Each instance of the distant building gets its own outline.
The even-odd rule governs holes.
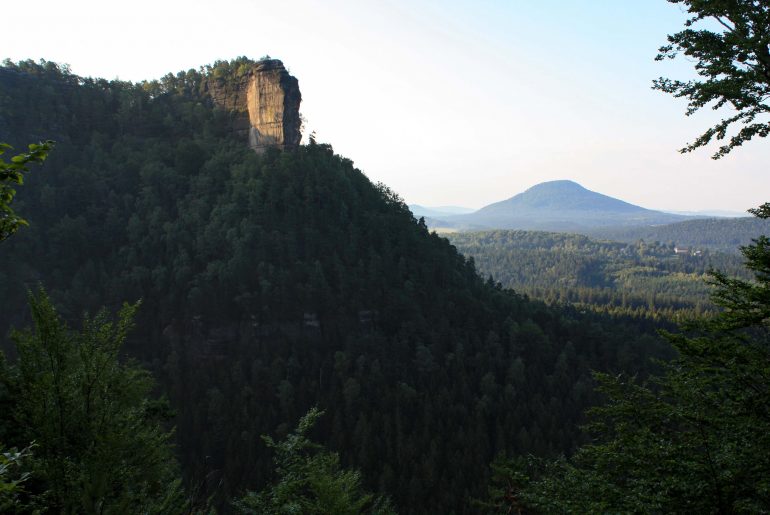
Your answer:
[[[680,254],[696,256],[700,256],[703,252],[700,250],[695,250],[689,247],[680,247],[678,246],[674,248],[674,253],[678,255]]]

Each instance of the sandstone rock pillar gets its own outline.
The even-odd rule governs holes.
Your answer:
[[[297,79],[289,74],[280,60],[274,59],[264,59],[259,61],[243,76],[237,78],[209,79],[209,94],[216,105],[234,114],[232,129],[236,135],[247,139],[250,147],[260,154],[270,147],[290,149],[299,145],[301,138],[301,122],[299,112],[301,97]]]

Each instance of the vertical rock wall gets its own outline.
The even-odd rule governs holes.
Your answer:
[[[232,129],[235,134],[248,140],[249,146],[257,152],[262,152],[267,148],[273,146],[288,149],[298,146],[301,138],[301,122],[299,112],[301,97],[297,79],[289,74],[280,60],[266,59],[256,63],[248,73],[240,77],[230,77],[223,81],[211,79],[208,85],[209,93],[215,104],[234,114]]]

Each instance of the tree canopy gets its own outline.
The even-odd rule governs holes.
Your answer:
[[[137,305],[125,305],[115,321],[105,310],[86,318],[80,331],[72,331],[61,318],[43,290],[28,297],[35,328],[15,332],[13,337],[18,355],[17,363],[9,364],[0,352],[0,442],[18,447],[34,442],[33,453],[10,450],[0,461],[0,509],[7,500],[9,512],[48,510],[66,513],[124,513],[128,512],[179,513],[186,502],[169,442],[172,433],[162,427],[168,410],[164,402],[151,400],[150,393],[155,385],[149,373],[133,364],[120,362],[119,353],[132,323]],[[21,472],[14,470],[21,459],[27,459]]]
[[[716,253],[695,246],[686,254],[675,254],[675,242],[663,243],[653,240],[636,241],[630,244],[592,239],[581,235],[527,231],[489,231],[473,233],[469,232],[451,234],[446,237],[464,254],[474,258],[476,266],[484,276],[492,276],[505,287],[551,303],[570,304],[578,308],[641,318],[677,320],[702,315],[716,309],[708,300],[710,287],[703,280],[708,270],[717,268],[729,274],[749,277],[743,268],[743,260],[739,255]]]
[[[770,102],[770,3],[758,0],[667,0],[685,8],[690,15],[683,30],[668,36],[668,44],[660,48],[656,60],[674,59],[681,54],[695,61],[695,69],[700,78],[696,80],[681,81],[662,77],[654,81],[653,88],[688,100],[687,116],[707,106],[716,109],[727,106],[735,111],[680,150],[684,153],[708,145],[712,140],[725,141],[711,157],[718,159],[755,137],[766,137],[770,132]],[[737,130],[732,130],[735,124],[741,127]]]
[[[320,515],[354,515],[358,514],[387,515],[395,514],[387,498],[377,497],[364,491],[361,485],[361,473],[355,470],[345,470],[340,467],[339,456],[308,439],[307,434],[323,412],[314,407],[300,420],[296,429],[283,440],[276,443],[270,436],[262,436],[265,443],[274,453],[276,482],[259,492],[249,492],[234,504],[239,513],[259,515],[276,515],[298,513]]]

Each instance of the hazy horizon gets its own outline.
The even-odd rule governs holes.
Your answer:
[[[515,196],[525,192],[531,188],[548,182],[567,181],[574,182],[583,187],[583,185],[568,178],[561,178],[534,184],[519,191],[486,204],[475,206],[462,204],[444,205],[432,205],[422,204],[418,202],[408,202],[408,206],[417,206],[425,209],[438,211],[450,209],[466,209],[472,211],[476,211],[491,204],[508,200]],[[738,211],[706,208],[697,210],[681,210],[662,208],[649,208],[648,206],[636,204],[640,207],[676,214],[689,214],[696,215],[704,213],[724,213],[716,216],[722,216],[729,217],[744,216],[748,217],[753,216],[746,211]],[[619,200],[628,202],[625,199],[618,197],[613,197]],[[594,192],[604,194],[604,192],[598,191]]]

